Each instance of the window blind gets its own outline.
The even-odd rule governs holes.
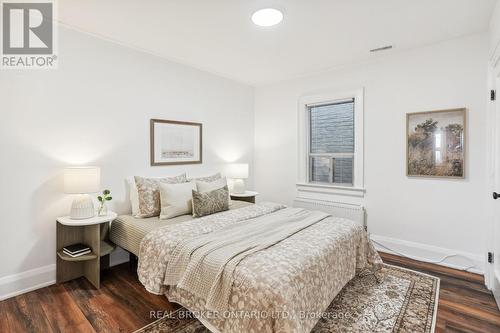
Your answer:
[[[330,183],[349,185],[353,185],[354,155],[354,131],[355,127],[354,120],[354,99],[350,99],[342,101],[308,107],[309,115],[310,132],[309,141],[309,177],[311,182]]]

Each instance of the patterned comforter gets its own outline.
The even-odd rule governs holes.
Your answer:
[[[211,233],[236,223],[266,215],[276,214],[285,207],[279,204],[265,203],[212,215],[177,225],[160,228],[148,234],[141,243],[138,272],[139,278],[148,291],[157,294],[165,294],[171,301],[179,303],[191,311],[212,330],[223,332],[310,332],[322,314],[341,289],[357,274],[376,272],[380,268],[381,260],[369,240],[362,226],[348,220],[332,217],[328,217],[286,238],[274,245],[245,257],[233,271],[233,283],[229,297],[228,310],[223,312],[207,311],[205,300],[179,287],[165,285],[166,268],[177,245],[189,238]]]

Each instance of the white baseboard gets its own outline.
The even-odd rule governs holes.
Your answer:
[[[417,260],[427,262],[435,262],[436,264],[456,269],[466,270],[470,272],[484,275],[485,259],[481,255],[460,251],[419,243],[381,236],[371,234],[370,237],[374,242],[375,247],[379,251],[398,255],[403,254]],[[448,256],[450,256],[438,264],[437,262]]]
[[[7,276],[0,278],[0,301],[25,293],[51,285],[56,283],[56,264],[52,264],[46,266]],[[129,261],[129,257],[127,252],[117,247],[117,250],[111,254],[110,261],[110,266],[115,266]]]
[[[50,285],[54,284],[56,281],[56,265],[54,264],[49,265],[30,270],[16,274],[11,275],[0,278],[0,301],[12,297]]]
[[[500,271],[499,271],[495,269],[494,272],[492,287],[492,291],[496,301],[498,307],[500,308]]]
[[[448,258],[439,264],[448,267],[458,269],[462,269],[471,268],[467,271],[480,274],[484,274],[485,258],[479,255],[418,243],[376,235],[371,234],[370,238],[384,246],[374,243],[377,250],[384,252],[395,254],[404,254],[420,261],[438,261],[444,257],[456,254],[457,256]],[[56,265],[52,264],[20,273],[7,276],[0,278],[0,301],[12,297],[31,291],[51,285],[56,283]],[[119,248],[111,255],[110,262],[110,266],[115,266],[124,263],[128,261],[128,253]]]

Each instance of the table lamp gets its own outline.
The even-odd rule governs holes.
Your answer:
[[[100,168],[96,167],[69,167],[64,170],[64,192],[68,194],[74,194],[78,195],[75,197],[71,207],[70,218],[77,220],[91,218],[95,216],[94,204],[89,194],[99,192],[100,188]]]
[[[232,193],[236,194],[240,194],[245,193],[245,184],[244,179],[247,179],[249,175],[249,165],[241,163],[236,163],[234,164],[229,164],[227,168],[226,175],[228,178],[233,179],[233,186]]]

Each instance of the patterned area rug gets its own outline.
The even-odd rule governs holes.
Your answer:
[[[425,274],[393,266],[385,265],[382,270],[385,277],[380,283],[371,275],[355,278],[341,291],[330,305],[312,331],[314,333],[339,332],[370,332],[429,333],[434,331],[439,291],[439,279]],[[186,310],[181,309],[172,315],[163,318],[135,332],[137,333],[210,333],[199,321],[193,318],[186,319]]]

